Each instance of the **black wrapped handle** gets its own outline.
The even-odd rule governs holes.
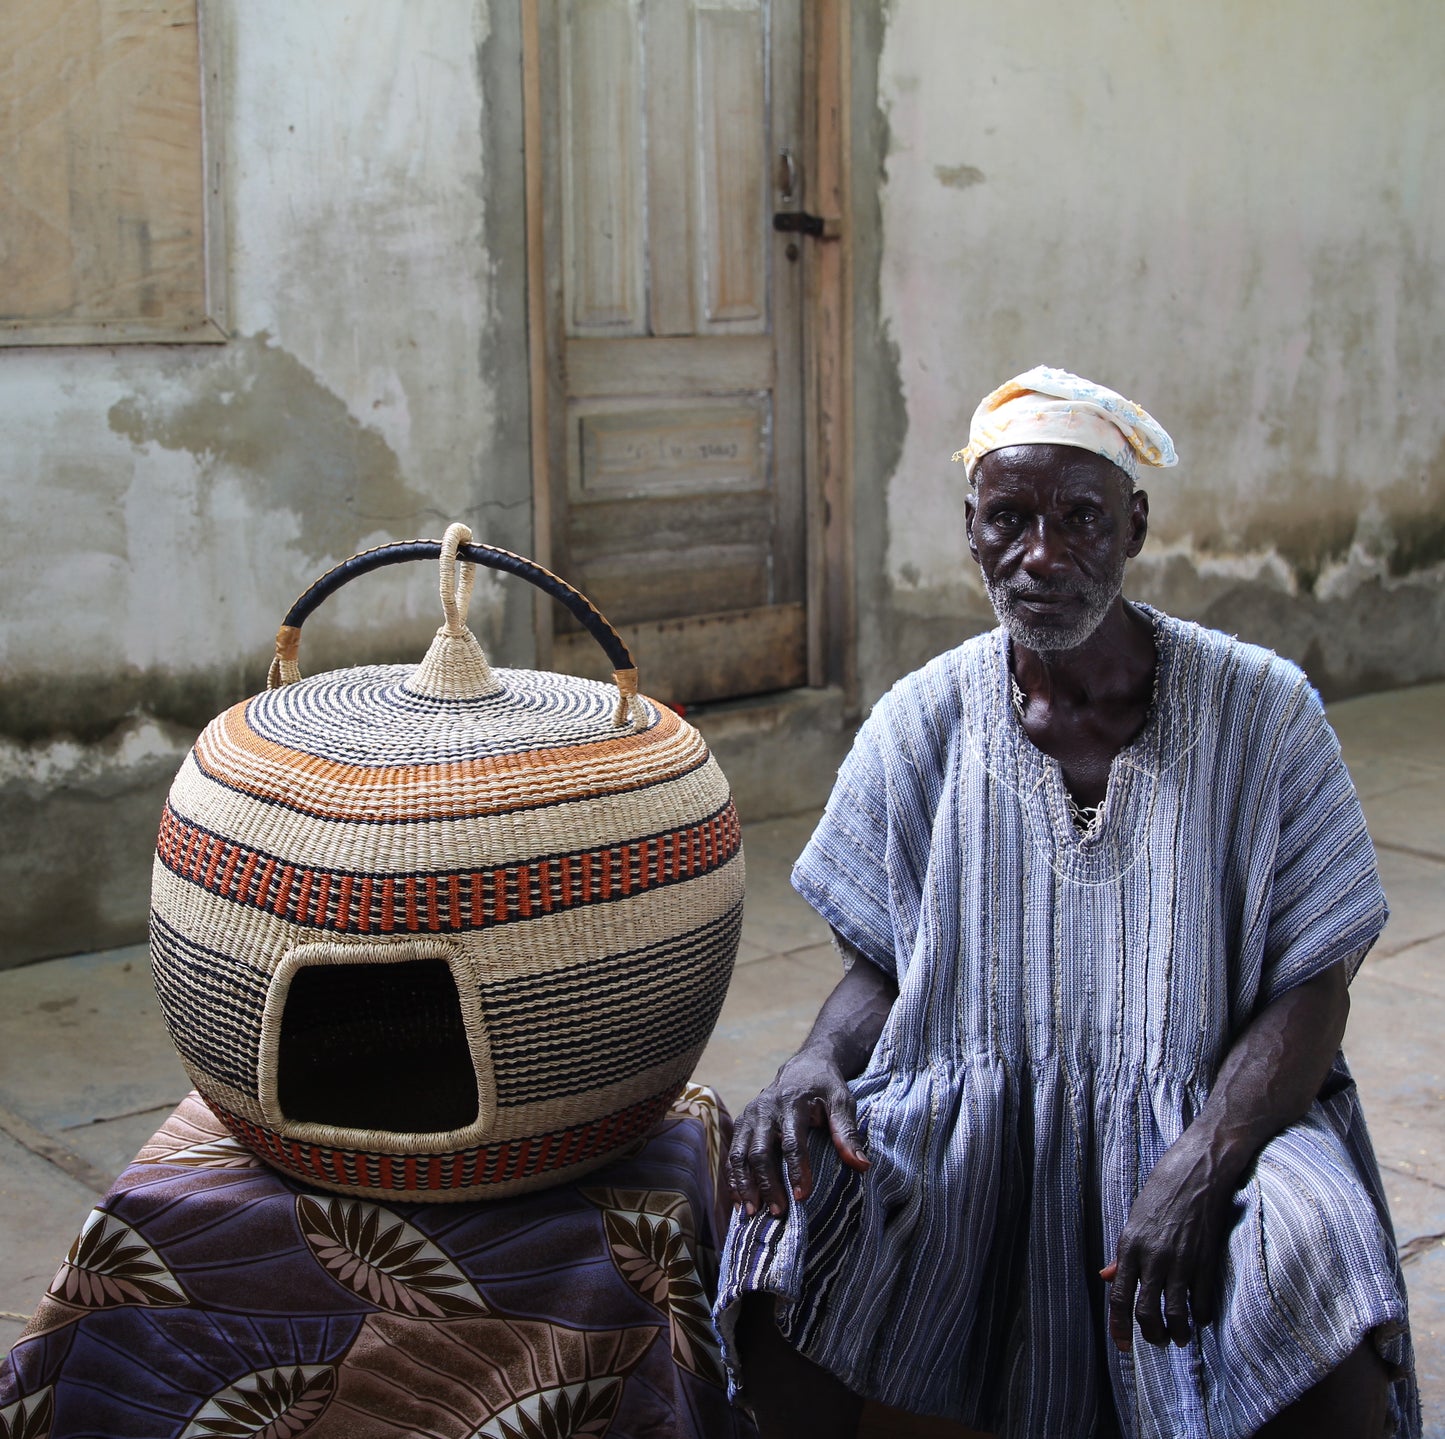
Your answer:
[[[583,593],[536,562],[502,548],[473,542],[459,545],[456,553],[460,560],[522,577],[562,604],[596,640],[616,670],[636,669],[635,661],[619,633]],[[440,558],[442,542],[430,538],[390,543],[349,557],[315,581],[294,603],[283,620],[283,627],[299,631],[305,620],[331,595],[355,577],[392,565],[415,560]]]
[[[326,598],[352,579],[377,569],[416,559],[440,559],[443,563],[443,603],[448,615],[447,629],[463,624],[470,581],[459,587],[448,582],[444,574],[452,568],[448,552],[462,562],[519,575],[564,605],[597,642],[612,663],[619,694],[615,723],[642,725],[646,717],[638,695],[638,674],[631,652],[619,633],[583,593],[534,561],[500,548],[470,541],[470,530],[460,524],[450,527],[445,541],[422,539],[386,544],[350,557],[319,578],[293,603],[276,635],[276,648],[267,679],[268,690],[300,679],[298,663],[301,626]]]

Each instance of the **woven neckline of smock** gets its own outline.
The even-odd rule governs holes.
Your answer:
[[[1174,765],[1187,742],[1188,716],[1178,702],[1178,675],[1184,661],[1185,635],[1168,616],[1150,606],[1132,601],[1152,624],[1156,655],[1154,698],[1139,733],[1112,760],[1102,814],[1090,833],[1081,834],[1072,821],[1061,766],[1033,743],[1013,705],[1009,639],[1002,626],[993,633],[994,682],[986,688],[986,745],[998,758],[988,765],[996,780],[1010,774],[1034,841],[1059,876],[1083,883],[1110,883],[1133,864],[1144,843],[1159,777]]]

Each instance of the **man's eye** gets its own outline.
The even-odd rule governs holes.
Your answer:
[[[1087,526],[1096,523],[1100,513],[1092,507],[1082,507],[1072,512],[1071,519],[1074,523]]]
[[[1019,516],[1014,512],[1008,511],[994,512],[989,517],[989,523],[993,526],[999,528],[1015,528],[1019,522]]]

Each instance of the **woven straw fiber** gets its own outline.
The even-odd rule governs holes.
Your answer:
[[[653,1126],[689,1077],[716,1020],[731,973],[741,923],[744,873],[739,826],[726,781],[700,735],[667,707],[587,679],[491,667],[463,620],[468,583],[456,583],[446,621],[421,665],[353,668],[283,683],[222,713],[203,732],[174,782],[162,819],[154,869],[151,935],[154,977],[168,1026],[192,1081],[230,1131],[272,1164],[312,1184],[352,1194],[436,1200],[501,1196],[564,1181],[594,1167]],[[373,1014],[320,1014],[327,1054],[341,1055],[335,1101],[346,1108],[349,1031],[370,1035],[366,1085],[400,1107],[461,1116],[453,1128],[417,1132],[283,1113],[284,1021],[296,1024],[303,990],[325,997],[328,966],[403,966],[386,974],[454,980],[459,1021],[435,1040],[471,1069],[463,1097],[429,1093],[426,1026],[435,1007],[420,988],[414,1011],[366,989]],[[377,1070],[376,1035],[391,1026],[412,1061]]]

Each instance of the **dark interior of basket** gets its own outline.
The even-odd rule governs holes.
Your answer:
[[[286,1119],[401,1133],[431,1133],[461,1128],[476,1121],[479,1109],[477,1085],[451,967],[441,958],[379,963],[319,964],[299,969],[292,978],[283,1013],[278,1062],[278,1100]]]

